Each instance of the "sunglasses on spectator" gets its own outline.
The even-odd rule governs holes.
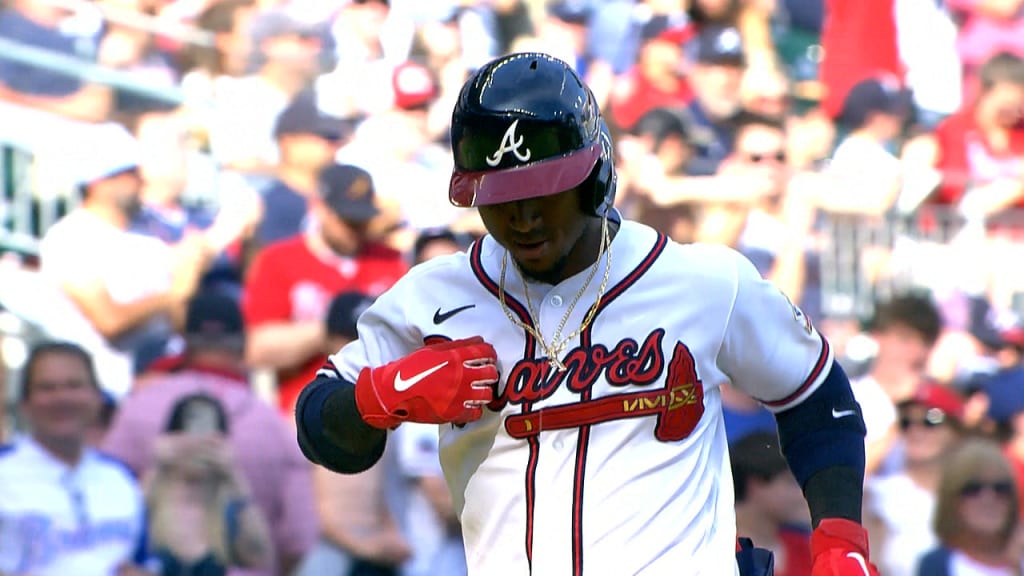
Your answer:
[[[944,424],[947,420],[946,414],[941,410],[934,408],[928,410],[921,418],[911,418],[908,416],[902,416],[899,421],[899,425],[901,430],[905,431],[913,425],[919,425],[925,428],[934,428]]]
[[[754,163],[761,163],[770,160],[780,163],[784,163],[787,158],[786,152],[782,151],[778,151],[773,153],[749,153],[745,155],[747,160]]]
[[[986,490],[990,490],[994,494],[1001,497],[1007,498],[1013,495],[1014,486],[1012,482],[1007,480],[990,482],[974,481],[967,482],[961,489],[959,493],[961,497],[976,497]]]

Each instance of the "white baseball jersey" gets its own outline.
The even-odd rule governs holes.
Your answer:
[[[22,438],[0,452],[0,574],[43,576],[112,576],[119,565],[139,561],[145,540],[143,497],[138,485],[124,466],[92,451],[87,451],[74,469],[56,459],[30,438]]]
[[[468,253],[439,258],[414,268],[360,318],[358,339],[330,358],[343,377],[354,382],[361,368],[391,362],[436,339],[481,336],[498,351],[498,397],[479,421],[460,427],[445,424],[440,431],[440,458],[462,524],[470,575],[732,575],[736,573],[734,500],[719,386],[728,380],[777,411],[788,408],[812,393],[826,375],[833,360],[828,346],[798,309],[734,250],[718,246],[677,244],[642,224],[624,221],[611,245],[613,270],[595,318],[563,356],[566,371],[554,371],[533,338],[506,318],[497,296],[503,249],[489,236],[476,243]],[[529,318],[522,283],[510,263],[505,285],[508,307],[522,322],[534,322],[549,339],[589,274],[587,269],[555,286],[528,284],[538,318]],[[566,335],[578,327],[599,292],[600,268],[565,325]]]

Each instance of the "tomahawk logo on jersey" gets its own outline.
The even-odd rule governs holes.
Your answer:
[[[355,382],[361,369],[386,364],[432,342],[481,336],[496,348],[501,377],[496,397],[480,420],[461,426],[441,426],[441,460],[462,522],[471,573],[603,574],[670,573],[678,566],[688,566],[687,574],[732,574],[735,569],[735,520],[719,386],[729,381],[775,410],[784,410],[813,392],[833,362],[828,345],[774,286],[760,278],[750,263],[731,250],[719,247],[675,244],[646,226],[624,221],[612,246],[613,269],[593,320],[561,357],[565,370],[556,370],[530,333],[493,320],[504,316],[497,293],[503,249],[487,236],[467,253],[441,258],[414,269],[361,317],[358,340],[331,357],[327,374]],[[582,273],[554,287],[528,282],[542,334],[551,334],[585,279]],[[510,282],[504,298],[521,322],[531,322],[522,285]],[[588,309],[580,307],[569,316],[569,325],[580,325]],[[437,324],[434,312],[461,308],[460,312]],[[596,286],[585,289],[579,301],[595,302]],[[407,385],[414,375],[402,375],[402,385]]]

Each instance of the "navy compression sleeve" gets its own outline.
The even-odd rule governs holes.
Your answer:
[[[356,405],[353,384],[339,379],[319,376],[302,391],[296,405],[296,421],[299,446],[307,459],[328,469],[339,473],[352,474],[367,470],[377,462],[383,453],[386,443],[386,432],[368,425],[362,420]]]
[[[865,427],[860,407],[853,394],[848,378],[838,363],[833,363],[831,370],[817,390],[801,403],[776,415],[782,451],[807,500],[815,527],[822,518],[845,518],[859,522],[861,517],[865,463]]]

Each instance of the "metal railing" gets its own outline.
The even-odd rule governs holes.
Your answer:
[[[998,304],[1024,312],[1024,231],[1024,209],[1007,210],[985,219],[968,218],[955,208],[925,206],[908,215],[890,215],[882,217],[831,215],[824,218],[820,234],[822,309],[827,316],[870,317],[875,302],[909,290],[925,290],[935,293],[958,291],[987,294],[999,300]]]

